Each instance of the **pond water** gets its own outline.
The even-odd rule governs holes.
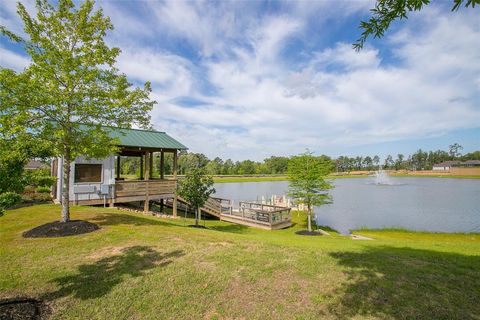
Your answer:
[[[320,225],[329,226],[343,233],[347,233],[351,230],[363,227],[376,228],[404,228],[412,230],[439,232],[480,232],[480,180],[467,179],[409,178],[403,178],[389,177],[387,182],[377,183],[376,177],[366,178],[337,179],[333,181],[335,188],[330,191],[334,203],[315,208],[316,221]],[[283,195],[288,191],[288,181],[274,181],[272,182],[258,182],[226,183],[216,184],[216,196],[233,200],[237,206],[239,201],[246,200],[259,200],[262,196]]]

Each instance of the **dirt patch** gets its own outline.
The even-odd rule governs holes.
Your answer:
[[[63,222],[57,221],[45,224],[34,228],[23,233],[23,237],[28,238],[62,237],[69,236],[84,234],[92,232],[101,229],[98,225],[87,221],[77,220],[72,220],[68,222]]]
[[[320,236],[323,234],[321,233],[316,231],[300,230],[301,231],[297,231],[294,233],[298,235],[311,236]]]
[[[34,299],[26,298],[18,298],[14,299],[8,299],[0,300],[0,320],[37,320],[46,319],[50,313],[50,310],[46,304],[40,301]]]
[[[232,245],[232,243],[228,242],[209,242],[208,244],[211,246],[216,246],[227,247]]]
[[[87,257],[87,258],[96,260],[107,256],[119,255],[122,254],[123,250],[127,248],[129,246],[115,246],[113,247],[108,247],[97,250],[88,256]]]

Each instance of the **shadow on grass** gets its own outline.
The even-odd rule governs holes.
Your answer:
[[[139,226],[150,225],[173,226],[177,226],[171,223],[160,220],[146,218],[141,216],[137,216],[132,214],[116,213],[101,213],[92,218],[87,219],[101,226],[106,225],[121,225],[123,224]],[[137,215],[141,215],[140,213]]]
[[[341,298],[330,306],[332,312],[342,319],[349,319],[357,316],[376,317],[391,319],[480,319],[480,256],[469,256],[458,254],[406,248],[384,247],[371,247],[362,252],[339,252],[331,254],[341,266],[346,267],[349,280],[336,293]]]
[[[126,276],[137,277],[144,275],[147,270],[159,267],[163,267],[171,263],[173,259],[183,256],[185,252],[178,250],[169,252],[162,254],[147,246],[134,246],[123,249],[121,254],[108,257],[101,259],[94,263],[80,265],[76,274],[57,278],[52,281],[60,287],[57,291],[46,294],[42,299],[49,300],[53,300],[70,295],[83,300],[102,297],[111,291],[114,287],[122,282]]]
[[[231,223],[233,224],[218,226],[210,226],[209,229],[218,231],[223,232],[234,233],[243,234],[248,232],[249,227],[247,226],[236,224]]]

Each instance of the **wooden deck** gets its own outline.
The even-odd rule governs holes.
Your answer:
[[[221,220],[233,223],[269,230],[283,229],[292,225],[291,220],[291,208],[287,208],[273,205],[268,205],[251,202],[240,202],[238,210],[231,208],[230,200],[218,198],[210,197],[205,206],[200,209],[205,213],[218,218]],[[179,197],[178,200],[185,203],[185,200]]]
[[[233,209],[229,200],[220,198],[210,197],[201,209],[204,213],[215,217],[221,220],[233,223],[270,230],[281,229],[291,226],[291,208],[252,202],[239,202],[239,209]],[[136,201],[157,201],[163,199],[171,199],[173,207],[176,198],[180,202],[186,203],[186,201],[180,197],[175,198],[175,190],[177,182],[175,179],[154,179],[152,180],[144,180],[116,181],[115,185],[114,198],[114,203],[120,203]]]
[[[221,220],[259,228],[270,230],[282,229],[291,226],[291,208],[279,207],[281,206],[268,205],[252,202],[240,202],[238,209],[227,212],[222,212],[221,216]]]

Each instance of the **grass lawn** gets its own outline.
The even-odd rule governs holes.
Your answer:
[[[73,207],[72,219],[83,219],[100,224],[101,230],[74,237],[39,239],[23,239],[21,233],[31,228],[60,218],[60,207],[53,205],[39,205],[8,211],[0,220],[0,298],[27,296],[47,300],[53,309],[52,319],[427,319],[480,319],[480,235],[413,233],[400,230],[380,231],[362,230],[357,233],[376,239],[372,241],[353,240],[337,234],[315,237],[298,236],[293,233],[302,227],[303,216],[294,215],[297,225],[289,229],[278,231],[263,231],[217,221],[206,221],[209,230],[187,228],[193,220],[163,219],[111,209],[84,207]]]
[[[423,178],[421,177],[428,178],[440,178],[461,179],[480,179],[480,175],[461,175],[437,174],[426,174],[418,173],[420,174],[410,173],[406,174],[402,173],[392,173],[388,175],[390,175],[396,177],[418,177]]]

